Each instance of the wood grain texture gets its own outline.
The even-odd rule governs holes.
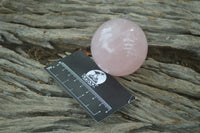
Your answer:
[[[95,0],[30,0],[0,0],[0,132],[4,133],[33,132],[50,132],[61,133],[65,132],[80,133],[95,133],[108,132],[121,133],[143,132],[147,133],[166,132],[194,133],[200,131],[200,28],[200,1],[196,0],[171,0],[167,1],[157,0],[108,0],[101,1]],[[133,74],[123,77],[117,77],[117,79],[124,87],[132,92],[138,99],[126,106],[100,123],[95,122],[79,104],[50,77],[44,70],[44,66],[70,54],[75,48],[83,48],[88,49],[93,34],[98,27],[107,20],[118,17],[133,20],[141,26],[147,36],[149,47],[148,58],[140,69]]]

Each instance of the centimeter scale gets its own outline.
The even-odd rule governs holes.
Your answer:
[[[83,51],[80,50],[46,67],[45,66],[45,70],[65,89],[70,93],[72,97],[76,99],[89,113],[96,121],[100,121],[115,112],[120,108],[133,100],[134,96],[128,91],[124,88],[111,76],[103,72],[95,63],[90,57],[86,55]]]

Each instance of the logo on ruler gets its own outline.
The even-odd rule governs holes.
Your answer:
[[[102,71],[98,70],[92,70],[88,72],[87,73],[82,75],[82,79],[91,86],[95,88],[97,86],[100,84],[104,83],[105,82],[107,78],[106,74]]]

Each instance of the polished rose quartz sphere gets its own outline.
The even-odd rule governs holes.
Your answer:
[[[124,19],[114,19],[109,21],[108,21],[101,25],[97,30],[94,35],[92,39],[91,46],[91,50],[93,58],[97,65],[105,72],[115,76],[122,76],[130,74],[137,70],[143,63],[147,55],[148,44],[144,33],[140,27],[135,23],[131,21]]]

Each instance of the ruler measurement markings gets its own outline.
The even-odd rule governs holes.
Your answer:
[[[97,115],[100,112],[97,112],[95,113],[89,108],[89,104],[86,105],[86,104],[83,103],[78,97],[77,100],[81,103],[82,103],[82,105],[94,116]],[[76,97],[76,95],[70,90],[71,94],[74,95],[74,97]],[[88,106],[87,105],[88,105]]]
[[[91,113],[94,115],[96,114],[92,112],[88,107],[88,105],[87,107],[78,97],[77,100],[83,104],[84,105],[85,105],[85,106],[89,111]],[[72,95],[74,95],[75,98],[76,96],[71,89],[68,89]],[[49,69],[48,69],[51,74],[55,76],[55,74]],[[62,82],[60,79],[56,77],[57,81],[58,79],[61,84]],[[64,83],[63,85],[68,88]]]
[[[94,116],[99,113],[96,113],[92,112],[90,108],[79,99],[77,97],[77,100],[81,103],[82,103],[83,106]],[[70,91],[72,95],[74,95],[75,98],[77,96],[70,90],[68,91]]]
[[[108,112],[109,111],[113,108],[105,102],[106,101],[102,99],[89,85],[86,84],[88,83],[85,83],[72,69],[71,71],[71,67],[70,69],[64,62],[59,61],[58,63],[62,65],[64,67],[77,79],[85,86],[86,86],[86,87],[92,94],[96,96],[99,100],[100,101],[108,108]]]
[[[66,70],[70,73],[71,71],[72,75],[70,74],[68,74],[67,73],[68,77],[72,76],[76,79],[74,80],[77,81],[77,79],[84,85],[86,86],[89,91],[84,92],[87,94],[90,90],[90,93],[94,95],[95,97],[92,97],[92,101],[93,100],[96,98],[100,101],[98,102],[101,102],[101,104],[104,104],[105,108],[106,106],[108,110],[107,111],[107,112],[112,109],[105,101],[101,99],[101,97],[99,98],[98,94],[95,93],[97,92],[93,92],[93,89],[91,92],[91,87],[89,90],[89,86],[87,84],[85,85],[85,82],[80,79],[76,73],[75,73],[66,65],[62,62],[59,62],[59,64],[61,64],[64,68]],[[61,81],[59,77],[59,74],[56,74],[56,75],[49,69],[48,69],[50,73],[54,75],[57,80],[67,88],[68,88],[68,89],[74,97],[76,97],[78,101],[80,101],[87,109],[91,114],[95,116],[96,115],[102,112],[103,111],[98,110],[96,111],[95,112],[93,107],[93,112],[90,107],[91,105],[92,104],[85,103],[79,98],[81,98],[85,96],[83,93],[81,96],[77,97],[77,93],[76,95],[73,91],[75,89],[69,89],[69,88],[65,83],[70,80],[68,79],[64,81]],[[54,68],[56,67],[51,67],[51,69]],[[58,64],[55,66],[59,66]],[[74,81],[73,78],[72,80]],[[82,85],[81,86],[82,88]]]
[[[91,114],[92,112],[92,116],[93,114],[94,116],[102,112],[103,111],[97,110],[99,111],[92,111],[90,107],[91,105],[92,104],[85,103],[79,98],[81,98],[85,96],[83,93],[81,96],[77,97],[77,95],[72,91],[75,89],[69,89],[70,88],[65,84],[67,80],[70,80],[68,79],[64,81],[62,81],[59,79],[59,75],[57,73],[57,76],[55,78],[62,84],[67,88],[68,88],[69,92],[70,91],[73,96],[74,94],[74,98],[75,96],[79,102],[80,101],[87,109]],[[48,69],[50,73],[54,75],[55,77],[55,74],[49,69]],[[101,104],[105,104],[102,102],[100,102],[102,101],[98,99]],[[90,90],[88,91],[87,91],[84,93],[88,94]],[[92,101],[93,100],[97,97],[92,97]],[[72,74],[74,78],[75,77],[76,78],[74,74]],[[97,95],[95,95],[91,92],[89,93],[93,94],[95,96]],[[55,66],[60,66],[58,65],[57,65]],[[66,67],[65,69],[67,69],[69,71]],[[71,77],[71,73],[70,75]],[[108,109],[109,111],[109,108]]]
[[[45,68],[55,80],[67,90],[71,96],[77,100],[89,113],[96,121],[100,121],[113,113],[126,104],[131,102],[134,98],[134,97],[131,93],[127,91],[121,86],[117,82],[117,81],[110,76],[102,72],[106,77],[107,82],[101,86],[97,86],[100,84],[100,80],[102,80],[103,76],[96,72],[100,71],[96,64],[86,55],[81,51],[79,51],[54,63],[46,67]],[[117,95],[111,96],[113,97],[109,97],[107,96],[112,95],[113,88],[117,88],[116,93]],[[121,99],[118,105],[118,101],[117,96],[122,98]],[[89,64],[83,64],[85,59],[88,63]],[[94,83],[92,84],[98,85],[96,86],[92,86],[88,85]],[[83,78],[82,76],[87,76]],[[72,68],[69,66],[73,66]],[[85,78],[89,78],[88,80]],[[95,81],[98,80],[98,82]],[[98,90],[101,89],[103,90]],[[106,94],[108,95],[103,95]]]

